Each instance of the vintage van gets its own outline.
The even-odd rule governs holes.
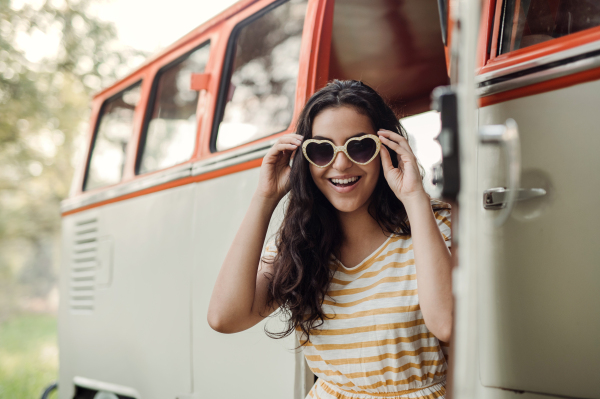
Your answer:
[[[60,365],[59,393],[60,399],[97,399],[304,398],[315,381],[292,337],[272,341],[262,329],[276,329],[280,320],[270,318],[242,334],[224,335],[212,331],[205,318],[216,275],[255,189],[262,157],[279,136],[293,131],[296,117],[309,96],[332,79],[360,79],[380,91],[404,118],[429,112],[433,89],[453,83],[450,89],[437,89],[434,100],[441,115],[443,154],[443,194],[455,203],[453,218],[455,267],[456,325],[450,360],[449,397],[538,399],[550,397],[600,398],[600,380],[595,378],[600,366],[600,249],[593,234],[600,221],[592,206],[600,187],[597,156],[600,89],[600,8],[595,2],[571,0],[438,0],[242,0],[178,41],[124,79],[94,96],[86,156],[75,176],[69,198],[63,202],[63,260],[61,268],[59,327]],[[271,222],[270,232],[274,233],[281,216],[281,207]]]

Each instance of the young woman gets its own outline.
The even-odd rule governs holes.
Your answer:
[[[222,333],[234,333],[250,328],[278,309],[288,317],[286,331],[269,333],[275,337],[284,337],[296,331],[310,368],[320,378],[308,395],[313,398],[444,398],[446,363],[440,342],[449,342],[451,333],[453,301],[451,292],[450,213],[446,204],[432,201],[424,190],[418,164],[397,117],[374,90],[359,81],[333,81],[310,98],[299,118],[296,133],[281,137],[264,158],[260,172],[259,184],[248,211],[221,268],[210,302],[207,320],[212,328]],[[268,244],[261,259],[267,228],[275,207],[288,191],[289,195],[285,216],[274,243]]]

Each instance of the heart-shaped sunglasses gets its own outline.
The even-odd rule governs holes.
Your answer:
[[[343,146],[336,146],[331,141],[325,140],[307,139],[302,146],[302,150],[305,157],[308,161],[317,167],[322,168],[329,166],[335,158],[337,153],[341,151],[353,162],[360,165],[365,165],[372,161],[378,154],[380,150],[381,142],[376,135],[369,134],[364,136],[349,138]]]

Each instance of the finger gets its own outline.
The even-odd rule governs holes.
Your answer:
[[[384,136],[380,136],[380,139],[382,143],[386,145],[391,149],[399,153],[400,151],[405,152],[401,146],[396,142],[392,140],[391,140]]]
[[[400,146],[414,155],[414,154],[407,138],[396,132],[394,132],[387,130],[382,129],[378,132],[378,134],[380,133],[385,137],[393,141],[397,142]]]
[[[377,134],[387,138],[393,141],[399,143],[406,140],[401,134],[387,130],[382,129],[377,132]]]
[[[271,163],[275,163],[281,161],[281,155],[289,157],[289,153],[290,153],[297,149],[298,146],[294,144],[276,143],[268,152],[265,156],[264,160],[266,160]],[[288,155],[285,151],[289,151]]]
[[[395,141],[396,137],[403,137],[396,132],[384,129],[380,129],[376,134],[384,136]]]
[[[415,155],[414,154],[411,147],[409,142],[408,139],[401,136],[399,137],[401,138],[398,142],[400,146],[413,155]]]
[[[277,152],[283,152],[287,150],[291,151],[295,151],[298,147],[298,145],[290,143],[278,143],[280,144],[276,144],[274,147]]]
[[[302,136],[293,134],[295,135],[289,134],[291,135],[286,135],[281,137],[277,142],[276,144],[283,143],[288,144],[292,144],[301,145],[302,141]]]
[[[377,133],[378,135],[382,135],[394,141],[399,141],[403,139],[405,139],[405,137],[397,132],[384,129],[380,129]]]
[[[396,142],[386,138],[386,137],[381,136],[380,139],[382,143],[386,145],[395,151],[400,156],[405,158],[403,162],[416,159],[413,153],[412,153],[409,148],[408,150],[404,148],[405,147]]]

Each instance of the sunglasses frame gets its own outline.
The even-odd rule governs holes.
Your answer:
[[[381,143],[380,139],[375,135],[371,134],[367,134],[359,137],[354,137],[347,140],[343,146],[337,146],[330,141],[326,140],[309,139],[305,141],[302,146],[302,149],[304,156],[310,163],[319,168],[323,168],[327,167],[332,164],[335,159],[337,155],[340,151],[344,153],[349,160],[356,164],[365,165],[369,163],[374,160],[380,151]],[[369,138],[374,140],[376,144],[376,150],[373,156],[367,161],[363,163],[355,161],[347,152],[347,145],[352,141],[360,141],[367,138]],[[326,143],[332,146],[334,150],[332,158],[327,164],[322,166],[318,165],[309,158],[307,154],[306,147],[311,143]]]

